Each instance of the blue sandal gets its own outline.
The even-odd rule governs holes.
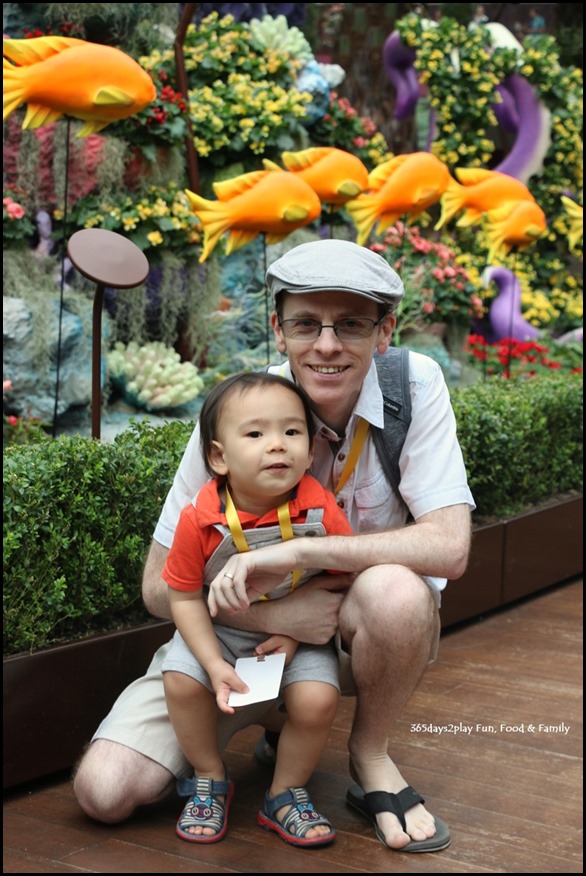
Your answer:
[[[264,809],[257,814],[257,823],[267,830],[275,831],[279,837],[289,844],[300,847],[315,847],[330,844],[336,837],[336,833],[331,824],[325,817],[316,812],[305,788],[291,788],[286,791],[273,797],[269,796],[268,791],[265,797]],[[328,834],[305,839],[305,836],[310,829],[319,825],[326,825],[330,830]],[[275,817],[275,812],[287,805],[291,806],[280,823]]]
[[[190,782],[190,798],[184,808],[176,826],[176,832],[179,837],[187,842],[207,844],[218,842],[226,835],[228,819],[228,813],[234,790],[234,786],[232,780],[216,781],[208,777],[195,777]],[[190,833],[188,829],[196,826],[213,829],[217,833],[210,835]],[[218,797],[224,797],[224,802],[219,801]]]

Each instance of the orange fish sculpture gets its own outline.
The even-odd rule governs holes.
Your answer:
[[[293,231],[309,224],[320,216],[322,208],[320,199],[310,185],[296,175],[280,169],[267,169],[248,173],[228,180],[213,183],[213,190],[218,197],[217,201],[208,200],[189,190],[185,191],[192,209],[202,223],[204,234],[204,246],[199,262],[204,262],[212,252],[224,233],[229,232],[226,248],[227,255],[249,243],[262,233],[266,234],[266,243],[272,244],[284,239]]]
[[[24,103],[27,107],[23,129],[34,129],[53,122],[65,115],[85,122],[77,136],[84,137],[101,130],[112,122],[128,117],[144,109],[156,96],[156,88],[149,74],[135,61],[119,49],[78,39],[55,36],[3,41],[3,67],[4,77],[3,100],[3,117],[4,121]]]
[[[333,147],[314,147],[296,152],[282,152],[282,161],[288,171],[294,173],[309,184],[319,197],[323,205],[331,205],[338,207],[355,198],[368,188],[368,169],[358,157],[346,151]],[[269,167],[271,163],[267,159],[263,163],[265,167]]]
[[[375,168],[369,175],[369,191],[346,203],[345,208],[350,215],[358,231],[356,243],[364,245],[376,223],[376,233],[380,234],[404,215],[414,218],[438,201],[444,192],[451,178],[447,166],[431,153],[422,152],[396,156]]]
[[[484,229],[490,244],[487,259],[489,265],[493,264],[495,258],[505,258],[514,246],[519,250],[524,250],[545,233],[547,226],[545,214],[535,201],[520,201],[512,206],[506,205],[494,210],[490,210],[486,213]]]
[[[509,210],[519,201],[535,202],[527,186],[517,179],[501,172],[475,168],[456,168],[455,173],[460,183],[451,177],[448,185],[441,198],[441,214],[435,230],[442,228],[461,210],[465,211],[456,224],[459,227],[467,227],[479,223],[486,212],[509,205]]]

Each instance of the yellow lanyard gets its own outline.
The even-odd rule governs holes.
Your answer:
[[[250,550],[247,542],[233,501],[227,486],[226,487],[226,516],[232,537],[238,552],[246,552]],[[278,507],[277,512],[282,539],[285,541],[294,538],[294,535],[289,512],[289,501],[283,503]],[[292,573],[292,578],[290,592],[292,592],[298,585],[301,574],[301,570],[295,568]],[[259,597],[265,600],[271,598],[267,595]]]
[[[359,421],[347,460],[337,484],[334,490],[334,495],[338,493],[346,483],[354,469],[359,457],[369,431],[369,423],[361,417]],[[283,364],[280,371],[280,376],[285,376],[287,362]]]
[[[365,441],[369,431],[369,422],[359,417],[359,422],[355,432],[351,447],[346,462],[334,491],[336,495],[346,483],[354,469],[362,450]]]

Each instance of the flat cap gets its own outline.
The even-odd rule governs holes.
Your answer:
[[[274,302],[277,295],[284,291],[293,294],[306,294],[323,291],[337,291],[353,293],[386,305],[396,305],[404,295],[403,283],[398,275],[382,256],[365,247],[349,241],[334,239],[324,239],[301,244],[290,250],[270,266],[266,274],[266,283]]]

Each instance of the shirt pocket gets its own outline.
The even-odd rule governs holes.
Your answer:
[[[361,482],[357,487],[354,494],[354,501],[358,518],[358,530],[363,532],[368,531],[375,531],[387,528],[391,525],[392,516],[397,505],[397,501],[393,491],[383,472],[369,480]]]

